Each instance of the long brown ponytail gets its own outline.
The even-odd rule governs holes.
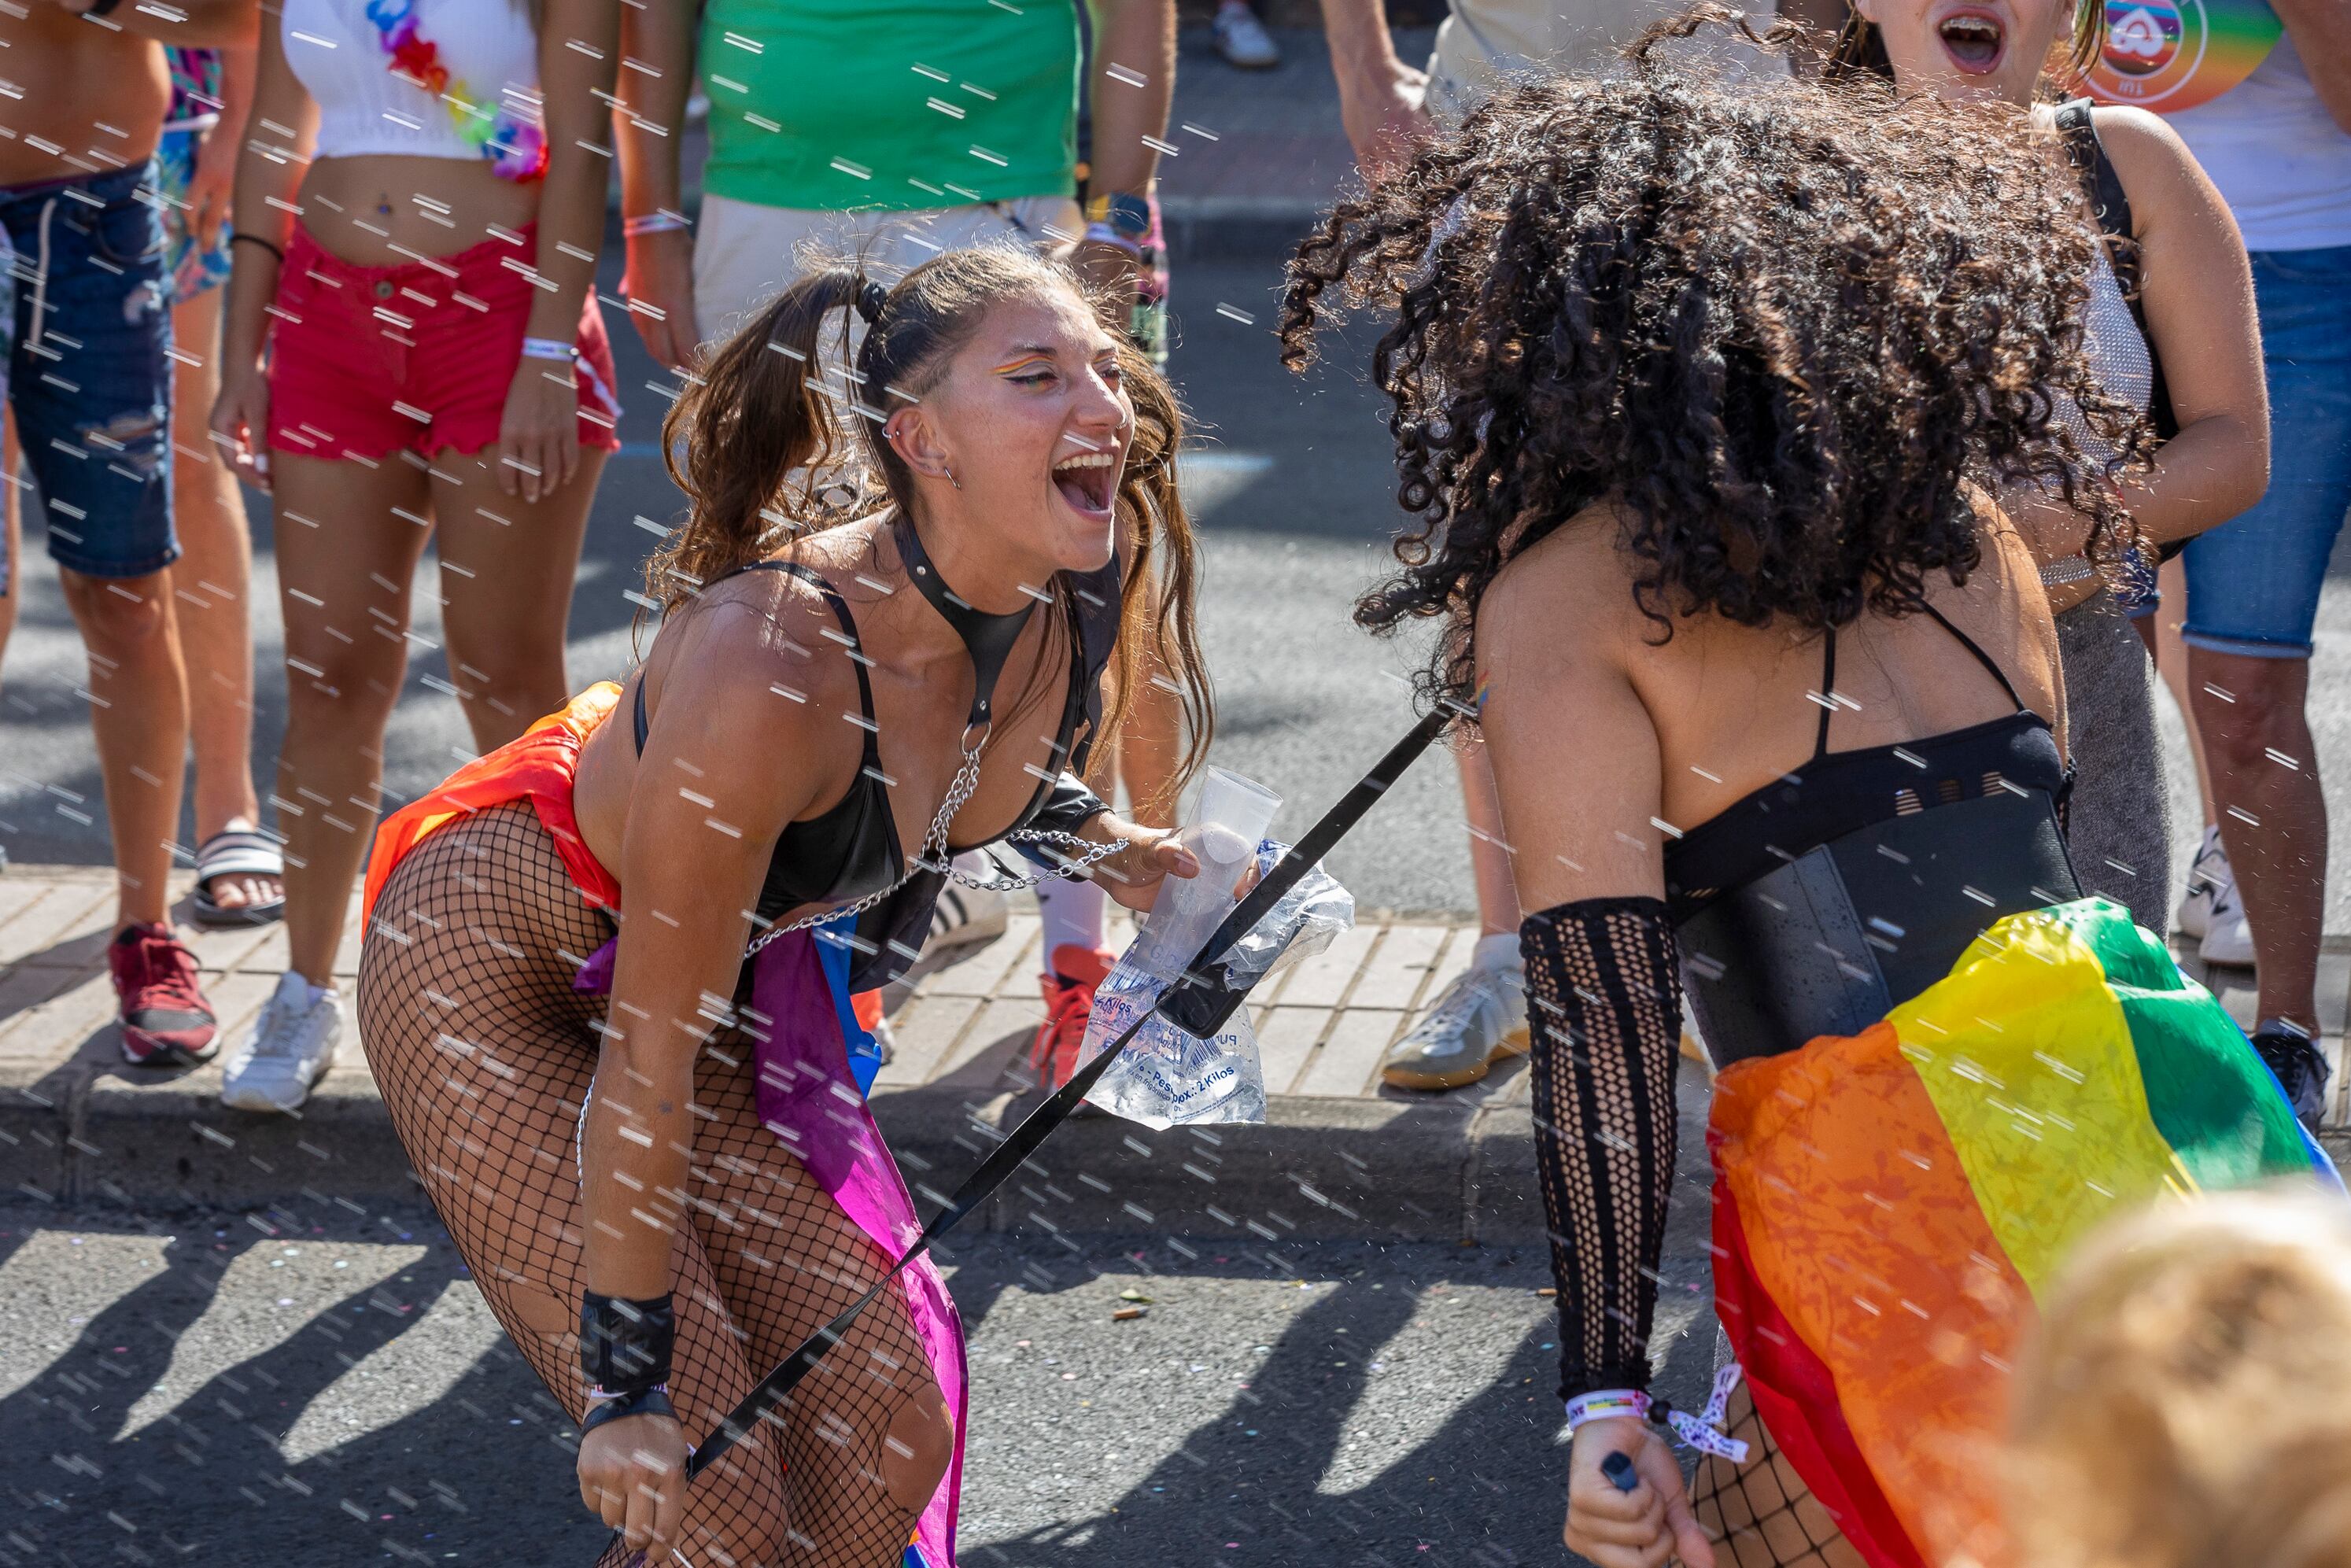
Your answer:
[[[762,557],[773,534],[810,527],[824,509],[818,489],[840,469],[842,424],[830,405],[835,396],[824,384],[822,340],[828,327],[841,334],[837,360],[845,360],[847,321],[864,280],[854,269],[838,268],[810,273],[787,288],[720,348],[671,409],[663,428],[664,461],[671,477],[690,500],[688,519],[648,560],[648,592],[670,610],[705,585]]]

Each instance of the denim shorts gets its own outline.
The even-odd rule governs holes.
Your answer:
[[[0,189],[0,224],[16,253],[15,337],[7,391],[21,445],[41,498],[50,555],[59,567],[92,577],[123,579],[150,575],[172,564],[180,554],[172,522],[169,434],[171,334],[163,228],[157,208],[151,164],[73,180]]]
[[[2191,539],[2183,550],[2188,592],[2183,640],[2193,647],[2252,657],[2307,658],[2328,560],[2351,504],[2351,246],[2252,253],[2269,402],[2271,477],[2264,497],[2247,512]]]

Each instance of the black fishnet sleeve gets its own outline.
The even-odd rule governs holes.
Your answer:
[[[1675,943],[1661,900],[1637,897],[1594,899],[1562,904],[1530,916],[1520,931],[1530,1001],[1536,1149],[1558,1292],[1562,1399],[1600,1388],[1646,1388],[1650,1374],[1647,1350],[1677,1143],[1676,1089],[1682,1000]]]

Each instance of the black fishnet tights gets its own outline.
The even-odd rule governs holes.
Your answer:
[[[357,1000],[362,1042],[404,1147],[499,1321],[575,1421],[585,1410],[576,1328],[583,1262],[575,1135],[606,999],[572,990],[573,973],[612,931],[607,918],[583,905],[535,810],[520,802],[477,813],[423,840],[395,870],[374,913],[379,927],[362,949]],[[713,1465],[695,1482],[679,1552],[695,1568],[895,1566],[944,1470],[949,1444],[944,1401],[901,1302],[872,1308],[768,1425]],[[690,1224],[679,1232],[672,1270],[678,1328],[671,1391],[691,1440],[712,1428],[762,1375],[882,1275],[884,1259],[757,1118],[749,1039],[730,1031],[714,1038],[696,1064]]]
[[[1647,1349],[1677,1142],[1676,1089],[1682,997],[1665,904],[1654,898],[1610,898],[1566,904],[1528,917],[1520,934],[1529,990],[1536,1148],[1559,1296],[1562,1398],[1598,1388],[1646,1388],[1650,1377]]]
[[[1749,1458],[1740,1466],[1712,1456],[1702,1459],[1692,1490],[1693,1507],[1701,1526],[1717,1544],[1717,1568],[1867,1568],[1865,1560],[1843,1536],[1832,1513],[1810,1491],[1768,1433],[1743,1386],[1733,1392],[1724,1430],[1750,1443]]]

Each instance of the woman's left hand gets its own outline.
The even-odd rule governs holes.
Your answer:
[[[1093,878],[1121,904],[1136,911],[1149,911],[1166,875],[1190,879],[1201,870],[1198,859],[1181,844],[1176,832],[1140,825],[1110,812],[1093,818],[1084,836],[1101,842],[1114,838],[1123,841],[1122,850],[1096,863]]]
[[[519,362],[505,404],[496,450],[499,485],[504,493],[535,503],[574,477],[580,463],[578,432],[579,399],[575,370],[563,361],[524,356]]]

